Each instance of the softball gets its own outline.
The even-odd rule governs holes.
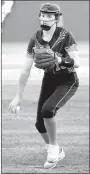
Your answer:
[[[20,111],[20,106],[17,106],[16,109],[16,113],[19,113]]]

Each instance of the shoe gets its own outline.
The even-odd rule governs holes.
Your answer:
[[[59,154],[59,146],[58,145],[54,145],[50,144],[48,145],[47,154],[48,152],[47,159],[48,162],[53,162],[58,160]]]
[[[56,167],[57,163],[59,162],[57,161],[64,159],[65,155],[63,148],[61,148],[61,152],[60,152],[55,155],[55,149],[54,151],[54,155],[50,154],[50,150],[47,151],[49,151],[47,158],[47,160],[44,164],[44,168],[46,169],[50,169],[51,167],[51,169],[55,167]],[[56,149],[59,149],[59,145],[58,148]],[[56,150],[57,152],[59,151],[57,150]],[[50,149],[50,145],[49,148]],[[56,159],[55,157],[56,155]],[[52,151],[52,150],[51,149],[51,151]],[[57,154],[58,154],[58,155],[57,156]]]

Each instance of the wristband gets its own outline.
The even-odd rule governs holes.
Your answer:
[[[62,58],[62,63],[61,61],[60,66],[71,67],[75,66],[74,65],[74,59],[72,58],[69,57],[71,56],[66,56],[68,57]]]

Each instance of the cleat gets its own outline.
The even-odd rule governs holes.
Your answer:
[[[58,152],[59,150],[56,150],[57,154],[55,154],[55,150],[53,152],[54,155],[52,155],[52,153],[50,154],[50,150],[49,150],[49,153],[48,152],[47,161],[44,163],[44,167],[45,169],[52,169],[53,168],[56,167],[57,163],[61,160],[64,159],[65,155],[63,148],[61,148],[61,152],[59,152],[59,155]],[[59,149],[59,146],[58,147],[54,147],[54,148]],[[50,146],[49,147],[50,148]],[[52,149],[53,149],[53,148]],[[52,151],[52,150],[51,151]],[[58,154],[58,155],[57,154]]]

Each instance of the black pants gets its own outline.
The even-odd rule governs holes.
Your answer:
[[[55,73],[57,74],[49,73],[45,73],[44,76],[42,83],[42,85],[39,99],[38,103],[37,114],[36,124],[35,125],[37,129],[40,133],[45,133],[46,131],[44,124],[44,118],[51,118],[55,116],[57,110],[63,106],[64,106],[67,101],[74,95],[79,85],[79,81],[76,73],[75,72],[66,74],[66,71],[64,74],[64,70],[62,71]]]

